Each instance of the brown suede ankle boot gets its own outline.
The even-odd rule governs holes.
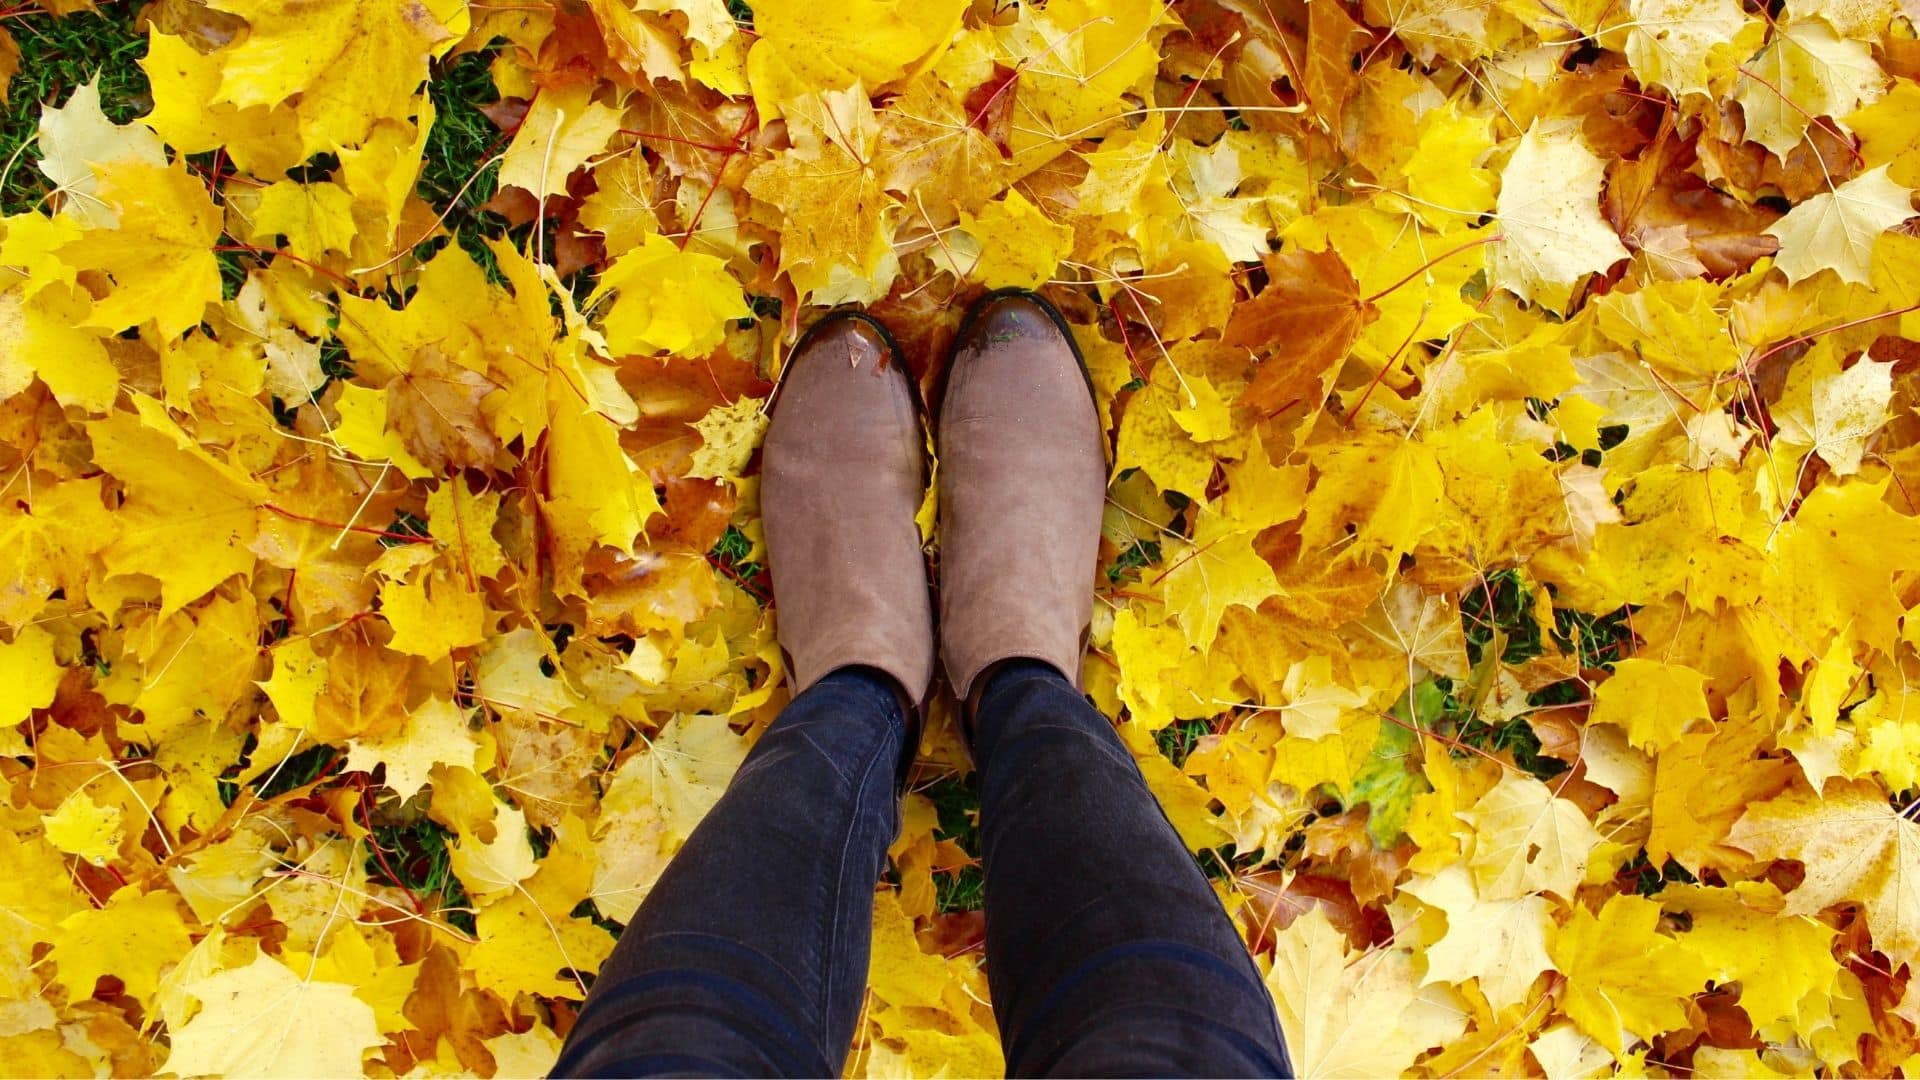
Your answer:
[[[791,357],[775,399],[762,456],[761,504],[770,568],[776,592],[777,637],[788,658],[790,687],[796,695],[836,668],[861,664],[891,674],[914,705],[925,702],[933,671],[934,637],[926,566],[915,516],[924,497],[927,467],[917,391],[890,338],[876,321],[855,313],[835,313],[809,331]]]
[[[1028,657],[1052,664],[1077,685],[1091,611],[1107,470],[1101,426],[1086,376],[1067,327],[1050,305],[1029,293],[991,295],[971,312],[955,346],[940,418],[938,443],[941,525],[941,652],[948,678],[961,703],[969,702],[977,676],[997,661]]]

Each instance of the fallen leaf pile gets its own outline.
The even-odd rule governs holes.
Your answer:
[[[891,326],[931,395],[964,306],[993,286],[1039,287],[1072,321],[1112,436],[1113,468],[1086,682],[1249,936],[1303,1075],[1887,1075],[1920,1059],[1920,303],[1920,9],[1910,0],[589,0],[158,0],[119,11],[131,98],[82,77],[27,105],[37,122],[0,181],[0,925],[0,1060],[9,1074],[538,1075],[624,924],[786,697],[756,500],[763,409],[796,334],[830,306],[860,303]],[[985,986],[966,756],[943,709],[928,733],[876,913],[872,985],[849,1071],[869,1075],[987,1075],[1003,1068]],[[86,0],[40,0],[4,12],[0,74],[35,77],[37,36],[97,14]]]

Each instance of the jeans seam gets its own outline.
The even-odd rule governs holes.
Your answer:
[[[837,917],[838,907],[845,890],[847,860],[855,841],[855,825],[862,802],[862,796],[886,747],[885,737],[869,750],[856,782],[847,801],[846,824],[842,848],[834,866],[828,904],[822,913],[825,924],[825,947],[821,967],[821,988],[820,1041],[823,1046],[831,1046],[832,1034],[830,1030],[835,970],[833,959],[837,954],[841,925]],[[893,731],[892,716],[888,715],[888,733]]]

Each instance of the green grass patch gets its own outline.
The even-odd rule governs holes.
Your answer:
[[[63,106],[74,89],[98,78],[103,113],[115,123],[125,123],[146,114],[151,108],[149,81],[137,62],[146,52],[146,41],[135,25],[141,4],[116,0],[100,4],[99,10],[60,17],[30,9],[3,21],[21,50],[21,67],[11,82],[9,97],[0,111],[0,167],[6,170],[0,184],[0,209],[10,216],[37,208],[51,189],[51,183],[35,168],[40,156],[35,146],[42,106]]]
[[[1545,651],[1541,638],[1541,629],[1532,614],[1532,595],[1522,584],[1518,570],[1508,569],[1486,575],[1479,584],[1464,591],[1459,601],[1469,663],[1478,666],[1482,661],[1485,650],[1499,637],[1504,641],[1500,661],[1514,667],[1540,656]]]
[[[939,820],[935,838],[954,842],[973,860],[971,864],[952,871],[936,871],[933,876],[936,893],[936,910],[942,913],[978,910],[984,905],[984,877],[979,863],[980,853],[978,830],[979,804],[977,789],[970,780],[950,774],[919,792],[934,804]]]
[[[1507,750],[1521,768],[1543,778],[1565,771],[1565,763],[1539,755],[1539,742],[1523,715],[1498,723],[1488,722],[1475,712],[1484,683],[1497,677],[1489,652],[1498,641],[1501,665],[1518,666],[1547,653],[1549,642],[1560,652],[1573,655],[1582,669],[1607,669],[1634,650],[1630,607],[1598,616],[1558,606],[1552,609],[1553,626],[1543,628],[1535,617],[1534,598],[1516,570],[1502,570],[1489,575],[1461,595],[1460,608],[1468,658],[1475,670],[1471,682],[1460,687],[1444,677],[1433,680],[1441,694],[1435,730],[1454,735],[1462,743],[1494,753]],[[1566,679],[1529,694],[1525,702],[1531,709],[1573,704],[1587,700],[1588,686],[1579,679]]]
[[[1156,742],[1161,753],[1177,768],[1183,767],[1186,760],[1201,738],[1211,733],[1209,721],[1198,719],[1176,721],[1155,733]]]
[[[984,905],[984,876],[979,865],[970,865],[954,871],[935,873],[934,878],[936,893],[936,910],[941,914],[980,910]]]
[[[485,241],[507,235],[506,218],[482,208],[497,192],[500,162],[494,159],[506,145],[506,138],[481,109],[500,100],[489,69],[499,50],[490,48],[458,55],[436,65],[427,89],[435,111],[416,192],[442,215],[457,244],[499,282],[497,262]],[[437,239],[422,244],[415,252],[422,260],[431,256],[443,243]]]
[[[765,607],[768,601],[768,591],[763,580],[765,568],[761,562],[747,558],[752,552],[752,543],[742,531],[730,524],[709,552],[708,557],[711,564],[724,575],[732,577],[758,606]]]
[[[407,820],[391,824],[374,823],[364,868],[370,880],[398,887],[412,893],[431,911],[437,911],[446,922],[472,935],[475,931],[471,900],[451,865],[449,850],[450,832],[419,809],[411,806],[403,810]]]
[[[1473,683],[1461,684],[1447,677],[1436,676],[1417,685],[1404,696],[1400,705],[1409,706],[1405,714],[1415,726],[1454,744],[1452,752],[1456,758],[1470,757],[1474,749],[1497,755],[1505,751],[1520,769],[1544,780],[1567,770],[1567,763],[1541,754],[1541,744],[1524,715],[1495,722],[1482,717],[1475,709]],[[1490,678],[1493,673],[1486,668],[1477,668],[1476,675],[1484,670]],[[1530,697],[1529,704],[1540,704]]]
[[[1135,540],[1130,546],[1119,554],[1105,572],[1108,582],[1114,585],[1131,578],[1137,578],[1142,569],[1158,563],[1162,557],[1161,545],[1157,541]]]
[[[1563,651],[1577,654],[1580,667],[1611,670],[1614,663],[1631,655],[1634,650],[1635,639],[1631,627],[1631,607],[1623,607],[1612,612],[1598,616],[1565,608],[1555,608],[1553,638]]]
[[[388,535],[377,537],[377,541],[384,549],[414,542],[403,538],[412,537],[424,540],[431,538],[431,534],[428,523],[417,515],[403,510],[398,512],[384,530]]]
[[[268,769],[252,781],[256,788],[256,796],[263,800],[271,799],[323,777],[334,762],[339,753],[331,745],[319,744],[294,754],[275,767]]]
[[[1663,866],[1654,866],[1644,848],[1636,854],[1635,858],[1616,875],[1616,881],[1631,881],[1635,894],[1645,897],[1656,895],[1671,883],[1698,884],[1698,879],[1678,863],[1670,858]]]

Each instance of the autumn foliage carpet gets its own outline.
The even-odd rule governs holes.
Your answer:
[[[755,496],[761,413],[796,333],[831,305],[861,303],[892,326],[930,393],[965,303],[996,285],[1040,287],[1072,321],[1112,434],[1113,469],[1087,678],[1266,969],[1304,1075],[1890,1075],[1920,1054],[1920,559],[1920,51],[1913,0],[514,0],[23,0],[0,18],[0,573],[0,1074],[537,1075],[548,1066],[614,936],[786,698]],[[1002,1068],[981,966],[980,882],[967,760],[942,707],[924,744],[876,912],[872,983],[849,1073],[970,1076]]]

